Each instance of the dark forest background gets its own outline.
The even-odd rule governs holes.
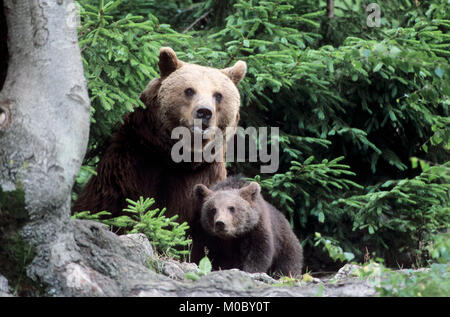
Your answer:
[[[240,127],[280,127],[280,168],[276,174],[259,174],[259,163],[229,163],[229,174],[241,173],[261,183],[264,196],[285,214],[304,246],[307,270],[316,271],[332,270],[349,261],[366,262],[377,260],[390,267],[422,267],[445,257],[449,260],[450,241],[448,228],[450,223],[449,102],[450,13],[447,0],[424,1],[388,0],[380,2],[380,26],[374,26],[376,12],[365,10],[371,1],[357,0],[326,1],[308,0],[261,1],[251,0],[218,1],[79,0],[81,21],[79,37],[91,101],[91,132],[88,152],[73,193],[74,198],[93,172],[109,137],[125,113],[143,105],[137,98],[148,82],[158,75],[157,61],[160,46],[171,46],[184,61],[220,68],[227,67],[239,60],[247,61],[248,75],[240,85],[242,101]]]

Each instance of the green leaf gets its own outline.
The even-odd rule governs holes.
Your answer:
[[[355,257],[355,255],[353,253],[349,252],[345,252],[343,253],[346,260],[348,261],[352,261]]]
[[[425,172],[426,172],[430,169],[430,165],[424,161],[422,160],[419,161],[422,171]]]
[[[401,52],[401,50],[397,47],[395,46],[391,48],[390,51],[390,55],[394,57],[397,57]]]
[[[389,111],[389,115],[391,120],[393,121],[397,121],[397,118],[394,112],[393,111]]]
[[[208,257],[205,256],[205,257],[200,260],[199,265],[199,271],[200,273],[205,275],[211,272],[212,268],[212,265]]]
[[[412,164],[412,168],[414,169],[417,168],[418,164],[418,159],[415,157],[411,157],[410,160]]]
[[[436,67],[434,70],[435,74],[440,78],[442,79],[444,75],[444,70],[440,67]]]
[[[330,60],[328,63],[328,69],[331,74],[335,73],[334,72],[334,68],[333,61]]]
[[[373,68],[373,72],[377,72],[383,67],[383,63],[379,62],[381,63],[379,63]]]
[[[191,281],[196,281],[200,279],[200,277],[197,273],[193,272],[188,272],[184,274],[187,279],[193,280]]]
[[[320,223],[324,223],[325,217],[324,213],[323,212],[319,212],[318,217],[318,219]]]

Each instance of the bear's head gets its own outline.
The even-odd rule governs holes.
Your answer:
[[[178,127],[186,128],[194,135],[201,135],[202,147],[214,139],[216,130],[221,131],[226,140],[234,134],[239,120],[240,94],[236,86],[244,77],[246,73],[246,62],[238,61],[234,66],[223,69],[219,69],[186,63],[178,59],[172,48],[164,47],[160,49],[159,63],[160,77],[152,81],[141,95],[141,99],[151,111],[155,113],[161,129],[165,131],[158,131],[170,136],[172,130]],[[235,129],[227,129],[228,126]]]
[[[201,206],[200,222],[204,230],[211,235],[216,236],[222,239],[233,239],[251,231],[258,223],[260,219],[260,215],[258,211],[255,207],[255,203],[261,189],[259,184],[255,182],[251,182],[250,184],[239,189],[229,189],[213,191],[209,189],[204,184],[198,184],[194,186],[194,196],[200,202]]]

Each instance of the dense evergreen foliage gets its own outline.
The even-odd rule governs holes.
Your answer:
[[[383,259],[388,266],[423,266],[433,261],[431,243],[448,230],[450,221],[449,100],[450,15],[447,0],[423,1],[419,0],[384,1],[380,4],[381,14],[380,27],[368,27],[366,7],[372,1],[356,0],[334,0],[334,17],[327,16],[326,1],[298,0],[169,1],[137,0],[79,0],[81,11],[80,43],[91,100],[92,124],[88,155],[73,194],[86,182],[115,126],[126,112],[143,105],[137,98],[148,82],[157,75],[157,59],[160,46],[172,46],[182,60],[220,68],[229,66],[240,59],[248,63],[248,75],[240,85],[242,104],[240,125],[244,127],[280,127],[280,168],[276,174],[260,174],[258,163],[233,163],[229,165],[229,174],[242,172],[261,183],[265,197],[285,213],[304,245],[306,265],[316,270],[351,260],[362,262],[371,259]]]

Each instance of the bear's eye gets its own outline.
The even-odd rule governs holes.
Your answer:
[[[187,88],[184,92],[187,97],[192,97],[195,93],[194,89],[190,88]]]
[[[222,101],[223,97],[224,96],[220,93],[216,93],[213,95],[217,102],[218,103],[220,103]]]
[[[215,215],[217,210],[216,208],[211,208],[209,212],[212,214],[210,215]]]
[[[233,213],[235,212],[235,208],[231,206],[227,208],[229,209],[229,211]]]

